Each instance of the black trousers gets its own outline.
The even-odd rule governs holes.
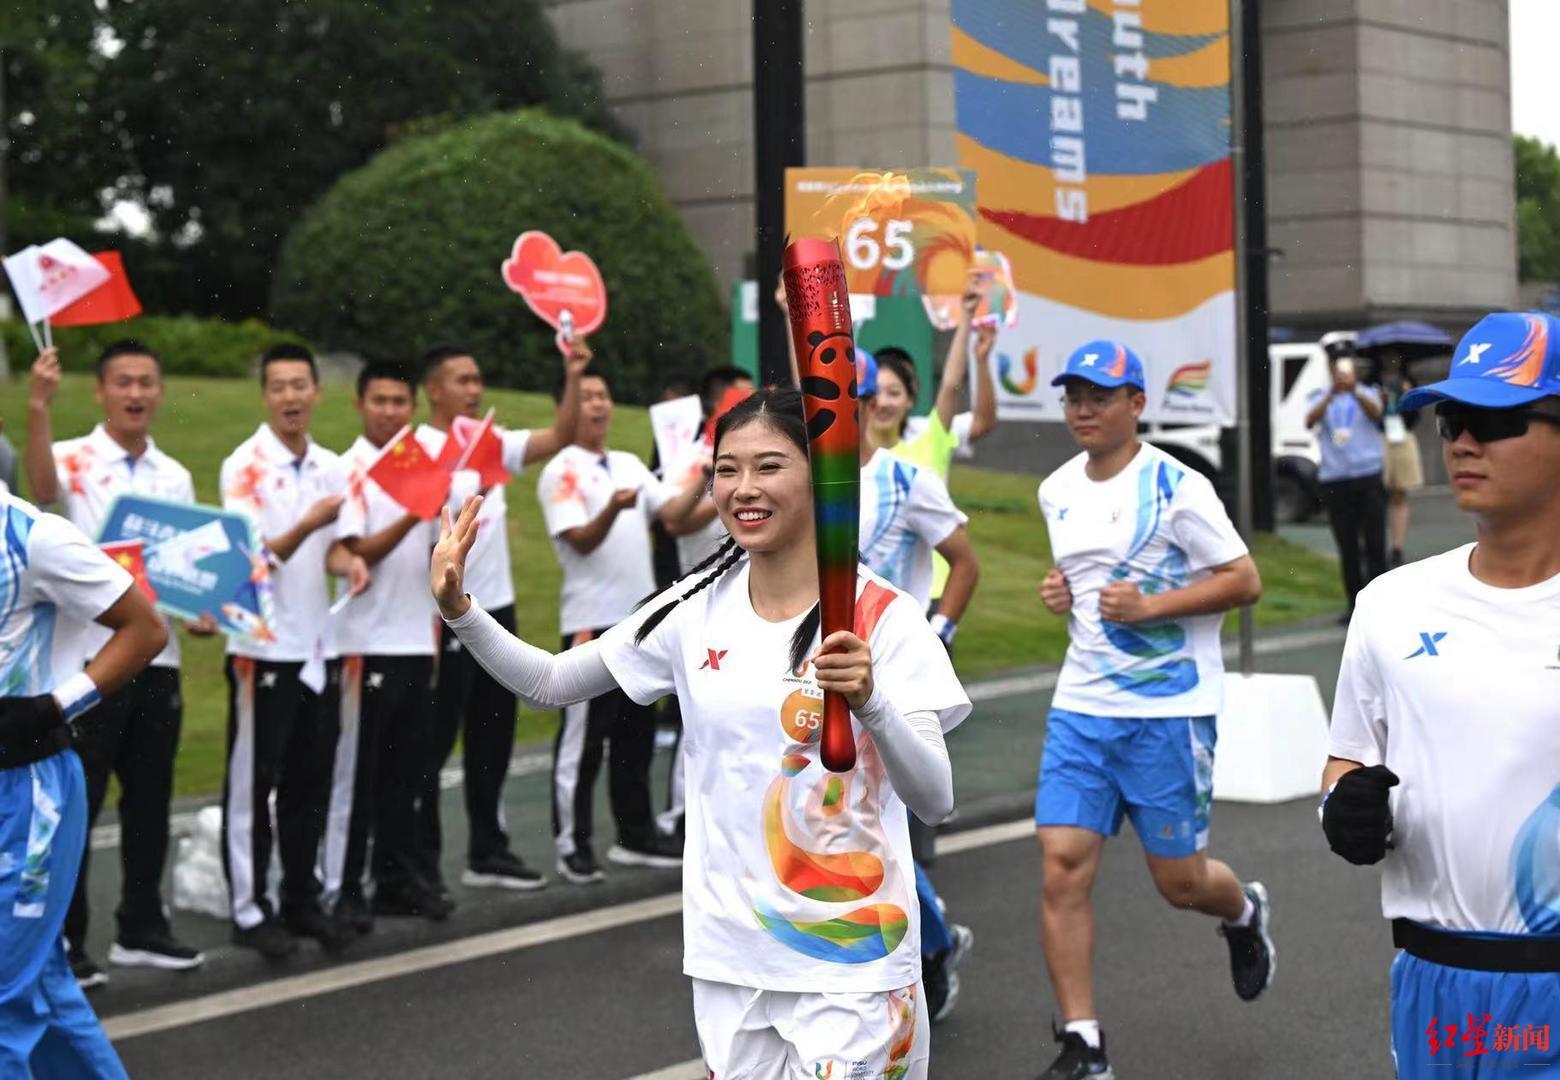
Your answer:
[[[465,807],[469,823],[468,862],[472,863],[508,851],[508,836],[502,824],[501,809],[502,792],[514,746],[517,698],[471,659],[456,635],[440,626],[435,719],[417,799],[416,844],[423,874],[431,879],[438,880],[442,840],[440,818],[439,773],[462,732]],[[513,605],[489,612],[504,630],[515,631]]]
[[[366,877],[370,875],[380,888],[399,889],[420,875],[414,843],[414,811],[419,783],[425,771],[434,720],[433,656],[347,656],[341,661],[340,730],[322,860],[326,895],[362,895]]]
[[[1320,485],[1321,495],[1337,545],[1349,607],[1352,612],[1358,593],[1373,579],[1386,571],[1386,493],[1380,473],[1364,477],[1327,483]]]
[[[119,850],[122,875],[121,901],[116,914],[120,939],[169,931],[160,889],[169,843],[169,817],[175,761],[182,723],[182,702],[178,669],[149,666],[122,688],[107,697],[84,718],[83,735],[74,743],[86,776],[89,830],[97,820],[112,775],[119,779],[121,793],[118,806],[121,835]],[[91,848],[89,836],[64,926],[67,939],[78,945],[86,941],[89,919],[87,882]]]
[[[567,855],[592,844],[594,787],[605,755],[608,759],[608,789],[619,842],[637,848],[653,843],[657,831],[652,810],[649,772],[654,750],[655,725],[653,708],[637,704],[620,690],[564,708],[554,748],[552,776],[552,809],[555,844],[560,855]],[[564,650],[599,636],[604,629],[563,637]]]
[[[269,799],[275,791],[277,840],[282,870],[280,897],[283,912],[318,907],[321,888],[316,869],[331,785],[338,729],[339,661],[327,663],[327,686],[317,695],[300,681],[301,663],[261,661],[229,655],[226,668],[230,691],[227,771],[224,784],[223,857],[236,924],[247,929],[276,914],[266,894],[266,879],[271,857],[272,835]]]

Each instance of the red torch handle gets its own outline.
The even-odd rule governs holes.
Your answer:
[[[820,762],[831,772],[845,772],[854,768],[856,761],[856,748],[853,735],[848,703],[841,694],[827,691],[824,696],[824,710],[820,740]]]

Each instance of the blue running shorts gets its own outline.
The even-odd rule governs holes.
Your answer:
[[[1075,826],[1110,836],[1118,834],[1124,816],[1130,817],[1145,849],[1152,855],[1169,858],[1191,856],[1207,847],[1215,739],[1215,717],[1157,718],[1097,717],[1054,708],[1050,713],[1040,770],[1035,812],[1036,826]]]
[[[1404,1080],[1423,1077],[1468,1080],[1493,1077],[1531,1078],[1560,1076],[1560,974],[1491,972],[1446,966],[1400,951],[1391,966],[1392,1046],[1398,1076]]]

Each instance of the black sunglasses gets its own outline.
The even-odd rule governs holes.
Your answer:
[[[1445,442],[1455,442],[1466,430],[1478,443],[1487,443],[1524,436],[1531,420],[1542,420],[1560,426],[1560,414],[1532,409],[1484,409],[1447,405],[1437,406],[1437,431]]]

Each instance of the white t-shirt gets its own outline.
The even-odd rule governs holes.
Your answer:
[[[1074,599],[1069,619],[1070,644],[1053,698],[1053,707],[1088,715],[1145,718],[1214,716],[1222,707],[1223,665],[1219,636],[1221,613],[1135,626],[1104,622],[1099,615],[1099,593],[1115,580],[1136,583],[1145,595],[1180,588],[1205,579],[1213,568],[1241,558],[1248,551],[1209,481],[1145,442],[1120,474],[1098,483],[1086,475],[1087,454],[1079,454],[1046,478],[1039,487],[1039,506],[1047,523],[1054,562],[1066,577]]]
[[[139,459],[132,459],[124,448],[114,441],[100,422],[87,436],[55,442],[52,448],[65,516],[87,537],[95,541],[117,495],[132,493],[174,502],[194,503],[195,495],[191,475],[186,468],[157,448],[148,436],[146,449]],[[179,642],[173,627],[164,616],[168,631],[167,643],[151,665],[170,669],[179,667]],[[92,625],[83,634],[84,660],[93,657],[113,634],[108,628]]]
[[[649,527],[656,512],[678,492],[655,477],[638,457],[628,452],[612,450],[601,456],[571,444],[554,457],[542,472],[537,488],[546,526],[564,574],[560,600],[562,636],[611,626],[629,615],[635,605],[656,589]],[[601,544],[587,555],[580,555],[561,534],[588,523],[603,511],[616,489],[637,488],[641,494],[633,507],[618,513]]]
[[[665,593],[600,638],[603,659],[626,694],[643,705],[675,693],[682,711],[687,805],[683,871],[684,973],[696,978],[783,992],[879,992],[914,984],[920,977],[919,921],[906,807],[891,787],[869,737],[856,722],[857,766],[850,774],[828,774],[818,762],[816,720],[823,703],[810,664],[799,677],[789,670],[790,638],[805,615],[778,624],[760,619],[751,605],[746,561],[681,604],[638,646],[632,640],[639,624],[675,593]],[[872,650],[875,681],[900,711],[936,711],[946,732],[963,720],[971,706],[920,606],[865,570],[858,575],[858,631]]]
[[[933,550],[969,519],[954,506],[943,482],[929,469],[910,464],[879,448],[861,469],[859,543],[861,560],[868,568],[906,592],[925,610],[930,598]]]
[[[321,498],[344,493],[345,479],[339,456],[311,440],[303,458],[297,458],[264,423],[222,463],[220,472],[223,507],[228,510],[245,513],[253,519],[262,542],[289,532],[307,510]],[[330,595],[325,560],[335,536],[335,529],[328,525],[312,532],[284,563],[271,562],[274,642],[230,636],[227,653],[265,661],[304,662],[329,658],[333,653],[327,630]]]
[[[1332,717],[1329,754],[1391,769],[1402,781],[1392,790],[1394,845],[1382,865],[1382,909],[1387,918],[1403,917],[1446,930],[1560,935],[1560,576],[1524,589],[1498,589],[1476,579],[1469,569],[1472,543],[1380,576],[1359,594],[1344,650]]]
[[[48,692],[82,669],[82,632],[132,587],[133,579],[64,518],[44,512],[8,494],[0,499],[5,519],[3,535],[4,560],[0,572],[0,696],[31,696]]]
[[[483,504],[478,516],[478,537],[468,555],[464,580],[466,591],[487,610],[494,611],[514,604],[515,598],[507,533],[507,506],[504,484],[485,491]],[[528,430],[497,429],[502,445],[502,465],[513,480],[524,470],[526,448],[531,434]],[[444,448],[448,433],[422,423],[416,431],[416,437],[427,453],[436,459]]]
[[[429,584],[430,555],[438,535],[437,521],[418,522],[385,557],[371,568],[372,580],[369,588],[346,603],[335,617],[334,633],[337,648],[343,655],[428,656],[435,654],[435,624],[437,612]],[[396,524],[407,512],[365,473],[382,451],[360,435],[342,458],[347,470],[346,498],[337,521],[336,536],[342,539],[370,536]]]

